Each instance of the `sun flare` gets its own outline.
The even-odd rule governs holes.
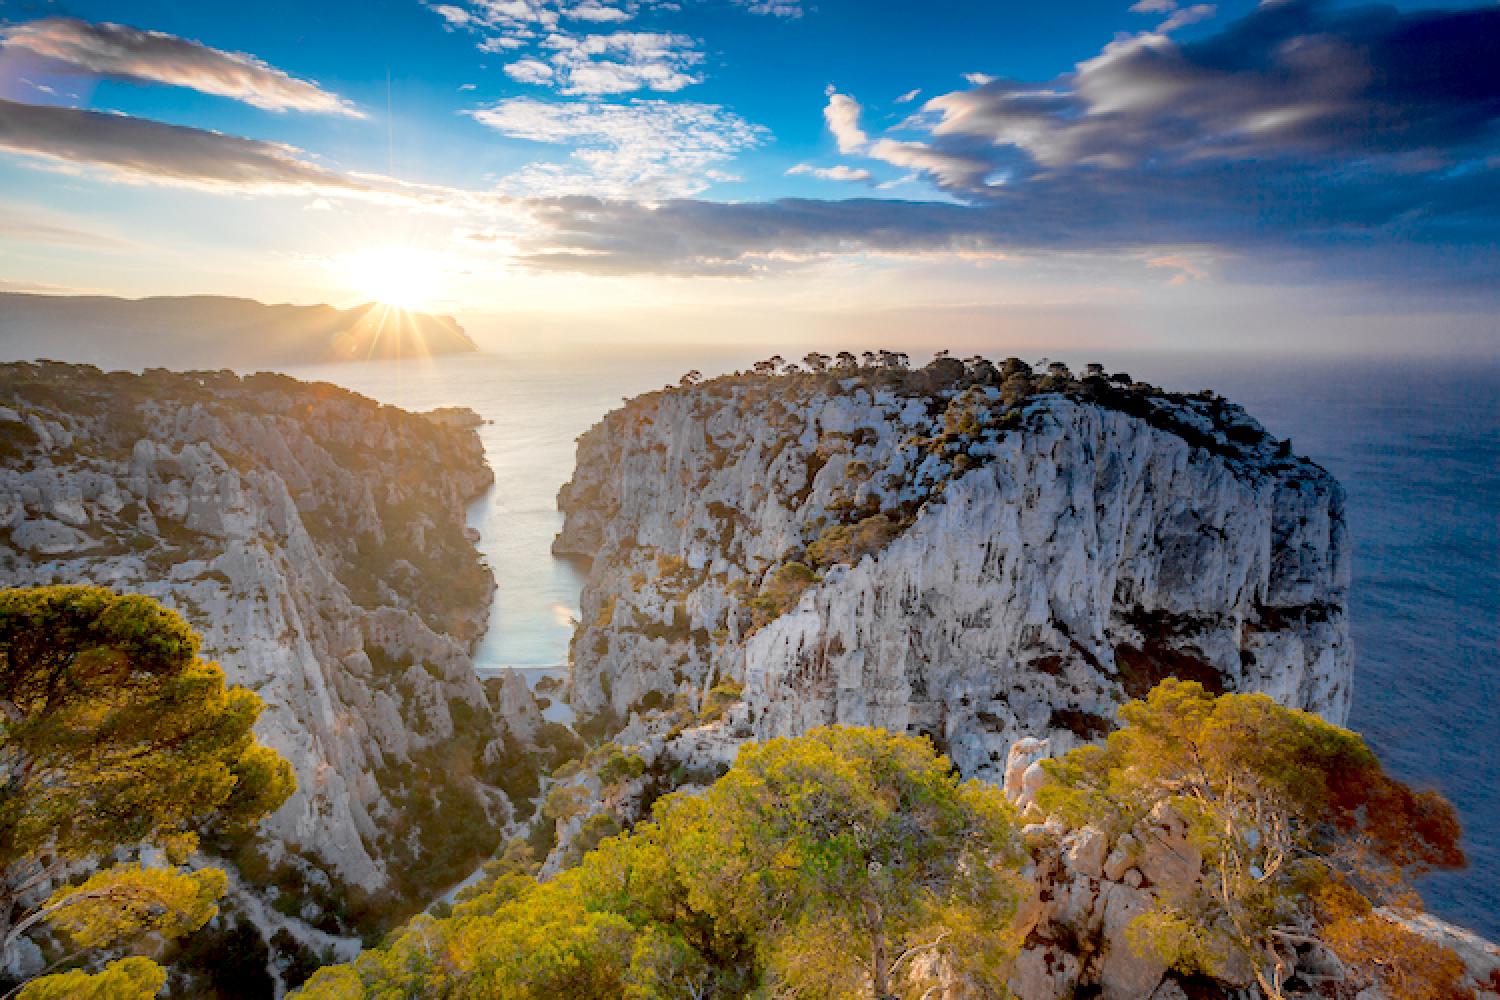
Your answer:
[[[363,299],[406,310],[422,310],[430,307],[441,287],[443,271],[440,261],[428,252],[412,248],[387,247],[361,251],[345,257],[341,265],[347,280]]]

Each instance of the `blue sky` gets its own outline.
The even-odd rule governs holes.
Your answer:
[[[805,0],[480,0],[225,4],[3,0],[0,20],[0,288],[137,295],[218,292],[273,300],[349,302],[379,296],[481,317],[632,315],[663,336],[686,335],[714,315],[789,316],[836,333],[945,316],[964,329],[1186,343],[1211,324],[1225,340],[1255,336],[1250,313],[1297,345],[1314,329],[1341,346],[1488,348],[1492,343],[1500,217],[1500,6],[1355,5],[1328,0],[1203,4],[1166,0],[1040,4]]]

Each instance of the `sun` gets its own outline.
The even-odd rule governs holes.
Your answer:
[[[430,307],[442,284],[443,268],[435,256],[423,250],[401,247],[385,247],[359,251],[343,258],[342,269],[349,284],[366,300],[405,310],[420,310]]]

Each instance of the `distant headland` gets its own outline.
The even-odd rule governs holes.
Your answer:
[[[139,368],[167,363],[176,368],[233,368],[242,370],[337,361],[411,359],[477,351],[477,347],[455,319],[373,303],[342,310],[329,306],[268,305],[249,299],[216,296],[160,297],[135,300],[101,296],[64,296],[0,293],[0,357],[17,360],[42,358],[93,363],[105,367]]]

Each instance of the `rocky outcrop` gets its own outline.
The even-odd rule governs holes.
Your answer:
[[[1105,1000],[1183,1000],[1187,997],[1259,996],[1252,970],[1239,958],[1232,958],[1212,975],[1184,975],[1169,968],[1162,957],[1133,939],[1129,926],[1137,917],[1200,891],[1200,883],[1213,884],[1213,873],[1188,835],[1186,823],[1165,801],[1128,831],[1110,833],[1092,826],[1071,828],[1059,817],[1042,817],[1031,801],[1036,788],[1046,781],[1038,762],[1050,752],[1043,741],[1025,740],[1011,747],[1005,795],[1033,822],[1022,831],[1030,852],[1028,902],[1019,913],[1017,929],[1022,944],[1009,984],[1018,1000],[1060,1000],[1080,996],[1098,996]],[[1455,952],[1468,970],[1468,985],[1481,1000],[1493,1000],[1500,977],[1500,948],[1465,930],[1428,915],[1382,909],[1381,916]],[[1309,989],[1330,971],[1324,951],[1309,944],[1287,947],[1284,959],[1293,996],[1323,995]],[[970,994],[961,983],[949,981],[939,995],[945,1000],[968,1000]],[[1361,1000],[1395,1000],[1373,988],[1359,994]]]
[[[87,367],[44,363],[0,366],[0,582],[8,586],[87,582],[149,594],[181,612],[203,636],[205,655],[222,663],[229,681],[256,690],[267,704],[257,734],[294,764],[299,790],[263,827],[259,850],[236,855],[247,877],[300,880],[302,890],[333,884],[396,895],[432,891],[432,859],[484,854],[511,814],[506,796],[489,775],[524,750],[535,729],[535,710],[523,681],[488,692],[476,678],[469,652],[485,621],[493,584],[464,525],[464,506],[492,482],[477,436],[450,418],[434,422],[335,388],[273,375],[106,373]],[[510,729],[501,705],[522,716],[519,730]]]
[[[1346,612],[1349,557],[1342,488],[1322,469],[1291,454],[1240,409],[1209,394],[1182,396],[1096,378],[1023,397],[975,382],[932,385],[930,378],[806,375],[737,377],[640,396],[580,438],[577,472],[559,498],[566,520],[555,550],[592,558],[573,650],[573,706],[583,715],[609,721],[702,698],[725,679],[743,685],[743,699],[720,728],[723,739],[787,735],[833,721],[928,733],[965,774],[1003,780],[1007,747],[1022,735],[1049,739],[1056,753],[1108,731],[1118,706],[1169,674],[1200,680],[1213,690],[1258,691],[1341,722],[1348,709],[1352,660]]]

